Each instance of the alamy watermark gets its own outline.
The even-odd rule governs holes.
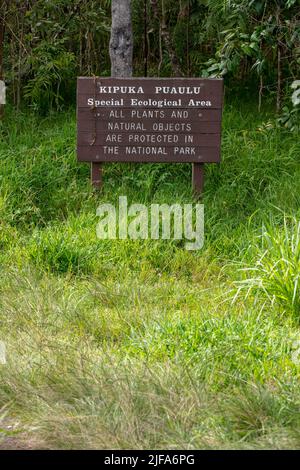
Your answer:
[[[175,204],[171,205],[165,204],[152,204],[149,206],[142,204],[136,204],[128,205],[128,201],[126,196],[120,196],[118,207],[108,203],[100,205],[97,210],[97,216],[101,217],[97,225],[97,236],[101,239],[119,239],[123,240],[128,239],[136,240],[140,239],[165,240],[186,240],[185,247],[188,250],[198,250],[203,247],[204,239],[204,204]]]
[[[292,360],[295,365],[300,365],[300,339],[293,341],[292,350]]]
[[[0,341],[0,364],[4,365],[5,363],[6,365],[6,347],[4,342],[2,341]]]

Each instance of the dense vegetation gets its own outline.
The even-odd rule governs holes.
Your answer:
[[[90,189],[88,166],[76,163],[74,91],[77,74],[108,73],[109,1],[0,1],[5,14],[4,71],[10,94],[0,126],[0,340],[6,343],[7,363],[0,366],[0,448],[300,448],[299,342],[300,338],[300,145],[298,133],[297,88],[291,89],[299,68],[299,2],[295,1],[178,1],[165,0],[158,3],[161,19],[151,13],[154,2],[148,1],[146,64],[144,42],[143,1],[133,1],[135,44],[135,75],[144,75],[146,65],[148,75],[173,75],[173,68],[162,34],[167,26],[182,74],[223,73],[226,83],[221,165],[207,165],[205,189],[202,200],[205,205],[205,244],[202,250],[189,253],[179,241],[100,241],[96,236],[96,209],[102,201],[116,203],[119,195],[127,195],[130,202],[191,203],[191,165],[152,165],[108,164],[104,166],[104,187],[101,194]],[[279,120],[273,117],[279,98]],[[290,100],[290,91],[294,91],[294,109]],[[292,122],[289,128],[277,124]]]
[[[166,76],[181,74],[187,76],[219,75],[225,77],[226,83],[231,89],[246,88],[260,108],[262,99],[270,94],[276,96],[276,105],[278,113],[284,104],[284,97],[291,95],[290,84],[297,78],[300,62],[300,12],[298,0],[242,0],[235,2],[228,0],[132,0],[134,39],[134,49],[135,75]],[[16,107],[24,100],[34,108],[44,109],[50,106],[61,107],[64,102],[74,99],[75,79],[77,75],[110,75],[108,48],[110,29],[110,0],[8,0],[1,0],[0,33],[0,77],[4,74]]]

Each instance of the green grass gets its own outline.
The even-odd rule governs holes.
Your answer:
[[[8,109],[0,127],[0,337],[6,343],[7,365],[0,365],[0,448],[283,448],[300,448],[300,366],[293,360],[300,335],[299,265],[300,147],[298,136],[264,124],[272,115],[267,111],[259,115],[251,106],[233,104],[225,107],[222,148],[223,156],[221,165],[206,165],[205,191],[202,200],[205,205],[205,246],[199,252],[187,252],[182,243],[167,241],[98,240],[96,236],[96,209],[101,202],[117,203],[119,195],[127,195],[130,203],[190,203],[192,199],[190,183],[192,165],[108,164],[104,166],[104,187],[101,193],[94,192],[89,185],[89,166],[75,162],[75,110],[41,119],[31,114],[16,114]]]

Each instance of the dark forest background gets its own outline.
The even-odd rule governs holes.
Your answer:
[[[256,101],[259,110],[264,99],[272,99],[277,112],[284,110],[289,121],[296,109],[290,109],[291,85],[299,76],[300,56],[300,0],[242,0],[238,1],[222,0],[132,0],[132,10],[134,37],[134,76],[223,76],[228,91],[233,90],[235,94],[241,93]],[[111,16],[111,0],[0,0],[1,9],[0,20],[0,77],[5,77],[10,100],[17,109],[24,103],[40,111],[61,107],[75,101],[75,84],[77,75],[110,75],[109,45]]]

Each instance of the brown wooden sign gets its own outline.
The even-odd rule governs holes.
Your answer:
[[[223,95],[223,80],[194,78],[189,79],[175,78],[170,79],[132,78],[107,78],[95,77],[91,78],[79,77],[77,87],[77,120],[78,126],[77,153],[79,161],[92,162],[92,176],[100,184],[100,176],[97,172],[100,162],[169,162],[174,163],[193,162],[195,171],[194,182],[199,185],[204,178],[199,172],[203,167],[203,163],[211,162],[216,163],[220,161],[221,119]]]

